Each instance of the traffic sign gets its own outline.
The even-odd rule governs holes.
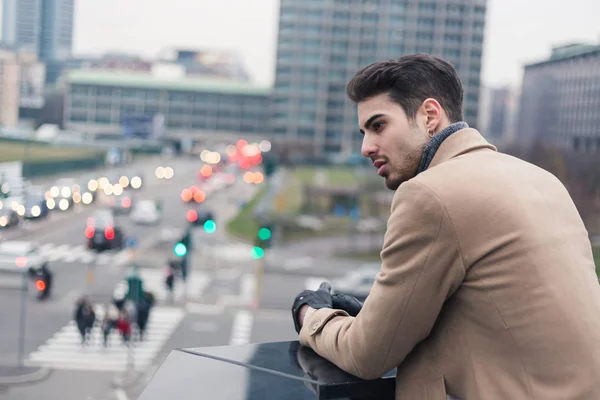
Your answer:
[[[126,243],[126,247],[130,248],[134,248],[137,247],[138,243],[137,238],[132,236],[130,237],[128,237]]]

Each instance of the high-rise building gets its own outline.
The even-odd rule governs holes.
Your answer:
[[[600,115],[597,111],[600,107],[600,45],[573,44],[554,48],[549,59],[525,66],[518,123],[519,143],[527,145],[536,139],[561,147],[577,151],[590,152],[600,151]]]
[[[483,88],[481,96],[485,101],[480,102],[480,128],[483,135],[494,144],[501,144],[512,141],[512,136],[514,129],[515,120],[518,102],[518,94],[514,89],[508,86],[503,87]]]
[[[2,29],[2,41],[6,44],[18,49],[33,53],[37,53],[39,48],[41,28],[41,0],[3,0]]]
[[[0,125],[7,126],[14,126],[18,123],[19,111],[20,85],[20,71],[17,54],[9,50],[0,49]]]
[[[74,0],[42,0],[41,36],[38,55],[43,61],[56,60],[63,60],[70,57],[72,49],[74,21]]]
[[[486,6],[485,0],[281,0],[280,10],[275,82],[270,107],[270,128],[274,139],[294,143],[309,143],[315,155],[336,152],[351,152],[359,149],[361,138],[358,132],[356,108],[346,97],[345,88],[348,81],[359,69],[373,62],[395,58],[408,53],[422,52],[441,56],[453,64],[457,70],[465,88],[465,119],[472,127],[477,123],[481,64]]]
[[[64,64],[71,54],[74,23],[74,0],[3,0],[3,12],[2,41],[17,51],[36,54],[38,58],[46,64],[46,81],[50,83],[54,82],[60,74]]]

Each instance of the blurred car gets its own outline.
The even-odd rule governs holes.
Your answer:
[[[113,214],[111,210],[101,209],[96,211],[93,215],[88,218],[85,232],[85,236],[87,240],[87,247],[92,250],[101,251],[113,249],[122,249],[125,245],[125,237],[121,228],[117,225]]]
[[[74,190],[77,188],[77,184],[75,180],[71,178],[63,178],[56,181],[54,185],[50,189],[50,194],[54,202],[47,205],[51,209],[58,209],[62,211],[65,211],[71,208],[74,204],[73,197]]]
[[[31,270],[39,268],[44,264],[47,264],[47,260],[40,254],[37,244],[33,242],[23,241],[5,241],[0,244],[0,270],[8,271]]]
[[[79,181],[79,183],[74,186],[73,198],[74,204],[80,204],[89,205],[96,199],[97,181],[91,178],[89,179],[83,179]]]
[[[133,198],[132,194],[128,191],[122,191],[120,194],[111,196],[108,201],[110,208],[117,214],[126,214],[130,213],[133,205]]]
[[[159,223],[162,218],[161,208],[157,202],[152,200],[139,200],[135,205],[132,210],[130,214],[130,218],[134,223],[142,225],[153,225]]]
[[[351,295],[362,301],[366,299],[375,281],[377,273],[381,270],[381,263],[368,263],[370,264],[365,264],[354,271],[350,272],[341,278],[332,280],[331,284],[332,288],[332,293],[342,293]]]
[[[16,211],[11,208],[12,207],[7,207],[3,206],[0,210],[0,228],[6,228],[16,226],[19,224],[19,217]]]
[[[23,217],[26,219],[33,219],[45,217],[49,214],[49,209],[46,200],[43,195],[39,194],[35,194],[31,195],[28,195],[25,201],[24,208],[24,213]]]

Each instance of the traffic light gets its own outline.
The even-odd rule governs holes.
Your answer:
[[[252,257],[255,259],[259,259],[263,258],[265,254],[265,249],[271,248],[272,229],[271,225],[266,223],[262,223],[260,227],[255,238],[254,244],[254,248],[252,250]]]
[[[255,259],[260,259],[264,257],[265,253],[264,249],[258,246],[255,246],[252,250],[252,257]]]
[[[183,257],[186,256],[187,252],[187,248],[185,244],[181,242],[178,242],[174,247],[174,254],[179,257]]]
[[[210,219],[209,219],[205,221],[203,226],[206,233],[214,233],[216,230],[216,224],[214,220]]]
[[[263,161],[264,173],[266,177],[269,177],[273,175],[277,168],[277,163],[275,159],[271,156],[267,156],[263,158]]]

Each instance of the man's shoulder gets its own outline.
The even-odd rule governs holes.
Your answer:
[[[514,177],[519,176],[519,182],[536,181],[544,180],[553,184],[560,184],[558,180],[545,170],[518,158],[500,152],[483,151],[468,153],[450,159],[420,173],[400,186],[394,196],[394,202],[413,199],[416,193],[426,193],[430,196],[422,196],[418,201],[435,201],[444,204],[454,201],[464,203],[470,200],[477,200],[479,194],[484,195],[486,191],[495,188],[519,186]]]

